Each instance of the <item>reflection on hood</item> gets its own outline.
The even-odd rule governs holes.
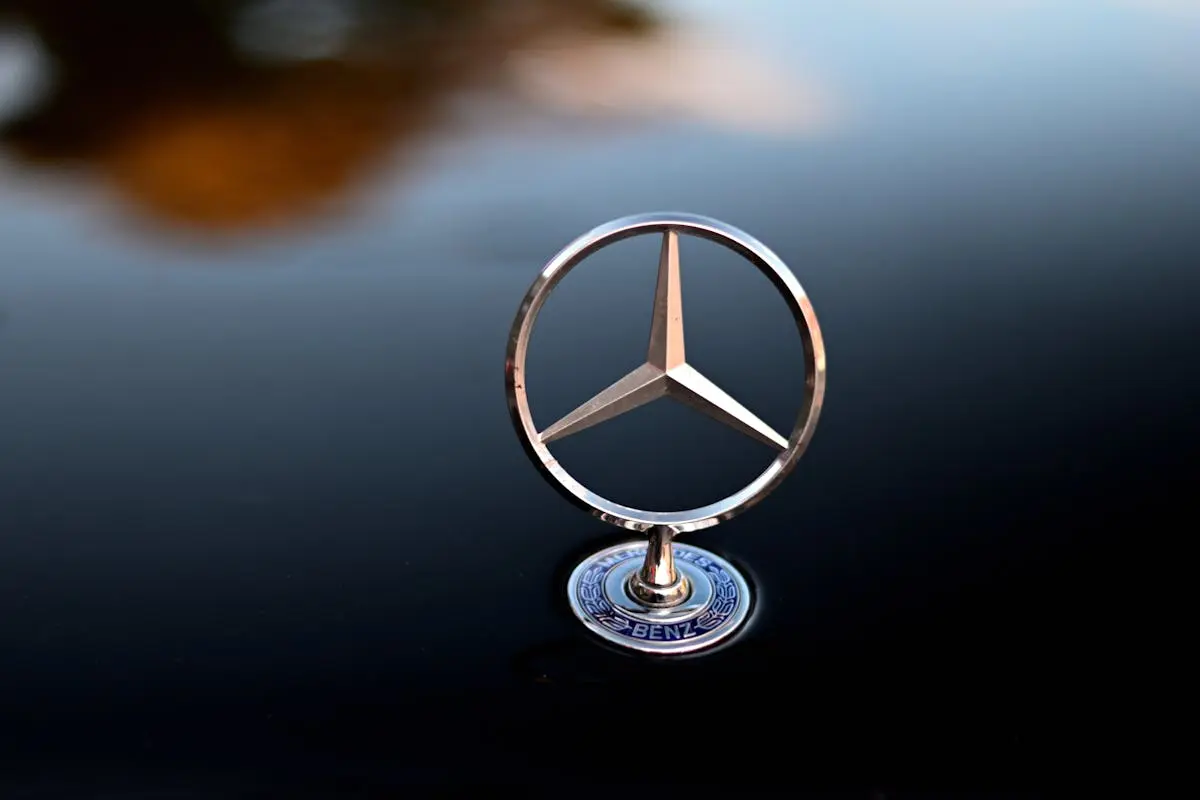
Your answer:
[[[817,87],[791,78],[755,53],[701,31],[675,29],[636,39],[587,36],[562,37],[522,51],[514,60],[519,84],[525,93],[555,109],[589,115],[624,115],[648,118],[664,116],[698,120],[742,132],[771,135],[800,133],[825,126],[833,115],[830,100]]]
[[[6,39],[35,54],[26,82],[51,80],[36,102],[0,128],[0,150],[23,167],[84,170],[155,219],[211,230],[251,228],[295,220],[327,206],[382,167],[394,153],[439,131],[449,99],[461,90],[494,84],[508,56],[528,42],[566,34],[629,38],[652,30],[657,22],[639,7],[615,0],[412,0],[406,1],[284,0],[210,2],[115,0],[100,4],[27,0],[0,0],[0,23],[14,31]]]

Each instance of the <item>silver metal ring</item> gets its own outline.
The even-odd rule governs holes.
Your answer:
[[[781,259],[758,240],[730,225],[702,216],[684,213],[648,213],[626,217],[601,225],[570,243],[547,263],[522,301],[510,333],[506,362],[506,389],[511,416],[524,448],[536,465],[568,499],[607,522],[628,529],[642,531],[661,525],[679,533],[713,526],[752,507],[782,482],[807,447],[818,422],[825,388],[825,350],[817,318],[804,289]],[[803,343],[805,379],[803,403],[786,446],[754,481],[732,495],[702,507],[670,512],[639,510],[612,501],[587,489],[570,475],[551,453],[533,423],[525,383],[525,359],[537,316],[553,288],[580,262],[603,247],[634,235],[671,232],[700,237],[724,245],[752,263],[770,279],[792,310]]]

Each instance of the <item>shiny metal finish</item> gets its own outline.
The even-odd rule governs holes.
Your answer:
[[[825,385],[825,351],[816,315],[802,287],[784,263],[764,245],[740,230],[707,217],[682,213],[650,213],[623,218],[600,226],[570,243],[545,266],[522,302],[510,334],[506,363],[506,386],[511,415],[524,446],[536,465],[569,499],[609,523],[640,532],[655,526],[665,526],[677,533],[705,528],[730,518],[756,504],[783,480],[807,447],[819,418]],[[663,237],[647,361],[541,432],[533,424],[525,384],[525,358],[537,315],[554,287],[575,266],[602,247],[632,236],[658,232]],[[793,312],[804,347],[806,387],[797,422],[786,439],[686,362],[677,237],[683,233],[716,241],[740,254],[771,279]],[[550,452],[547,444],[666,396],[688,404],[777,450],[776,457],[754,481],[735,494],[702,507],[678,511],[649,511],[624,506],[592,492],[575,480]]]
[[[664,653],[692,652],[707,647],[738,629],[749,610],[749,586],[733,567],[709,552],[672,543],[675,534],[712,526],[753,506],[781,482],[807,446],[819,417],[825,384],[825,354],[819,326],[804,290],[782,261],[766,247],[742,231],[715,220],[691,214],[643,214],[606,223],[572,242],[549,262],[524,298],[511,332],[506,363],[506,383],[510,412],[527,452],[543,473],[574,502],[614,525],[650,533],[647,545],[610,548],[588,558],[576,568],[569,586],[572,607],[589,628],[609,640],[642,651]],[[550,292],[572,267],[600,248],[629,236],[658,232],[662,238],[646,361],[541,432],[533,425],[525,384],[526,355],[536,317]],[[745,257],[772,280],[793,312],[804,345],[806,386],[799,417],[786,438],[689,364],[686,358],[679,250],[679,235],[695,235],[718,242]],[[664,397],[688,404],[716,420],[771,447],[777,456],[760,476],[737,493],[700,508],[668,512],[639,510],[615,503],[581,486],[556,460],[546,445]]]
[[[692,589],[687,577],[676,570],[672,544],[673,535],[669,528],[657,526],[650,529],[650,537],[642,568],[631,576],[628,587],[631,594],[647,606],[657,608],[674,606],[686,600]]]
[[[682,603],[663,609],[648,608],[628,593],[629,577],[636,574],[646,553],[646,543],[632,542],[610,547],[587,558],[573,571],[568,583],[568,594],[572,610],[593,633],[615,644],[646,653],[663,654],[693,653],[714,646],[739,630],[751,612],[751,595],[745,579],[730,563],[708,551],[686,544],[674,544],[676,565],[693,590]]]

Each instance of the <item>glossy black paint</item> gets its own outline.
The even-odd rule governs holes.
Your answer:
[[[1142,561],[1155,535],[1189,518],[1195,481],[1200,192],[1197,62],[1183,43],[1197,21],[1107,4],[952,15],[758,5],[718,13],[754,47],[807,53],[848,108],[835,122],[780,138],[659,113],[643,124],[550,119],[480,80],[421,59],[400,77],[258,71],[203,41],[156,71],[135,54],[144,41],[171,41],[196,20],[129,2],[94,10],[0,2],[62,62],[63,89],[0,129],[0,386],[0,781],[50,797],[136,791],[361,796],[412,783],[537,782],[572,793],[639,780],[994,787],[1043,785],[1077,762],[1063,742],[1089,742],[1129,696],[1115,665],[1145,645]],[[527,461],[508,421],[500,370],[515,308],[541,265],[572,237],[611,217],[667,207],[712,215],[750,231],[789,263],[814,301],[829,352],[827,406],[808,454],[781,489],[743,517],[688,538],[745,568],[760,604],[747,635],[716,654],[666,664],[614,652],[588,638],[565,606],[565,576],[584,554],[627,537],[563,502]],[[637,363],[644,351],[658,242],[631,239],[576,269],[543,310],[528,367],[534,412],[545,425]],[[686,240],[682,256],[689,356],[777,428],[788,429],[804,380],[792,320],[768,281],[718,248]],[[679,407],[659,403],[561,443],[562,458],[588,486],[635,505],[694,506],[740,486],[770,459],[760,446]],[[470,27],[487,4],[453,4],[431,26],[432,48],[500,41],[509,30]],[[363,128],[375,138],[350,178],[288,182]],[[349,123],[240,157],[212,147],[354,114]],[[671,696],[686,736],[679,746],[639,727],[638,714],[659,692]],[[494,93],[518,111],[466,125],[447,111],[466,89]],[[187,165],[212,156],[226,189],[187,184]],[[109,88],[95,108],[72,98],[72,80]],[[237,204],[274,175],[281,188]],[[281,150],[282,173],[252,166]],[[335,58],[303,69],[351,69]]]

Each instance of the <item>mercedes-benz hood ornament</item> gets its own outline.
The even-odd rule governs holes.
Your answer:
[[[542,473],[572,501],[610,524],[648,534],[648,541],[622,544],[597,552],[580,563],[569,578],[568,595],[573,611],[591,631],[613,643],[641,651],[665,654],[689,653],[710,647],[738,630],[750,614],[750,587],[735,567],[710,551],[672,541],[677,534],[713,526],[753,506],[780,484],[805,450],[817,424],[825,386],[825,352],[817,319],[803,288],[780,258],[750,235],[717,220],[686,213],[652,213],[626,217],[601,225],[570,243],[546,264],[522,302],[511,331],[506,360],[506,388],[511,415],[525,449]],[[526,355],[534,323],[549,294],[566,274],[600,248],[633,236],[656,234],[662,239],[646,362],[540,432],[533,423],[525,386]],[[620,505],[585,488],[564,469],[548,448],[551,443],[663,397],[688,404],[769,447],[776,456],[754,481],[730,496],[698,508],[667,512],[642,510]],[[804,350],[805,392],[797,420],[790,434],[779,433],[687,362],[678,245],[681,236],[698,236],[728,247],[759,269],[779,290],[796,319]]]

